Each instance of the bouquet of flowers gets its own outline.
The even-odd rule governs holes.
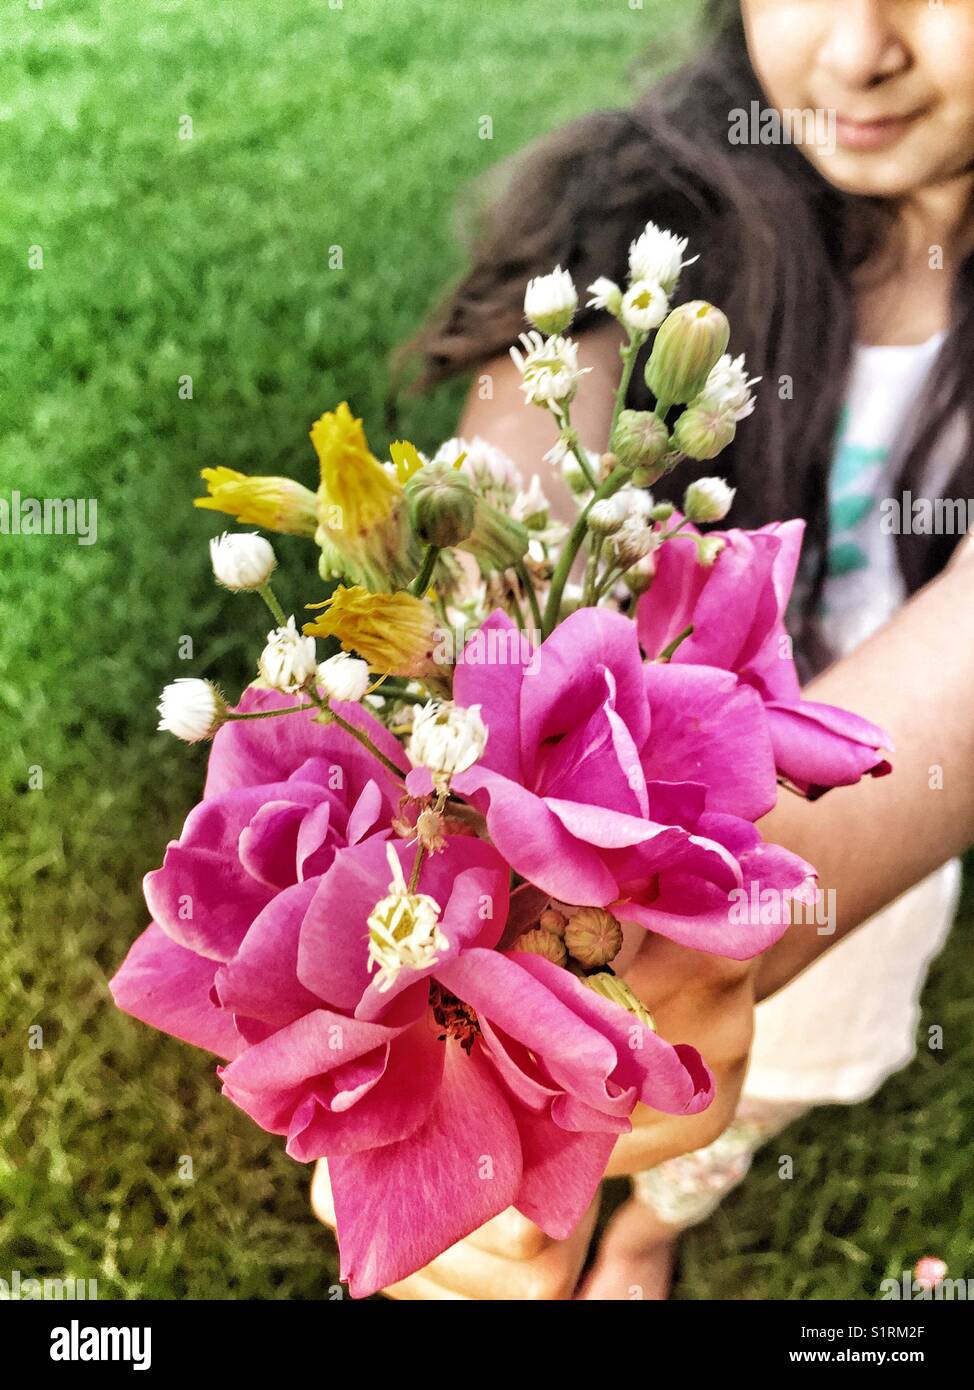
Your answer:
[[[300,628],[273,591],[274,549],[259,533],[228,533],[211,542],[215,578],[229,589],[261,594],[275,618],[253,682],[234,706],[207,680],[178,679],[162,693],[160,727],[190,742],[213,739],[203,797],[143,889],[153,919],[111,982],[116,1003],[133,1016],[219,1056],[223,1093],[304,1162],[327,1157],[345,1280],[359,1297],[404,1277],[510,1205],[557,1239],[567,1236],[585,1211],[637,1103],[677,1115],[700,1111],[712,1100],[713,1078],[694,1048],[662,1040],[647,1009],[613,968],[627,925],[739,961],[767,949],[787,928],[791,902],[815,899],[814,869],[755,830],[783,784],[807,796],[888,771],[886,734],[854,715],[802,699],[783,620],[801,544],[801,522],[701,532],[727,515],[734,493],[716,476],[689,485],[680,512],[647,491],[685,459],[714,459],[755,406],[742,359],[728,356],[729,322],[717,307],[698,301],[671,308],[687,243],[650,223],[631,247],[628,285],[596,280],[590,302],[615,316],[627,333],[608,452],[586,449],[570,419],[581,371],[569,329],[578,304],[571,276],[560,267],[526,286],[527,331],[512,352],[527,403],[551,412],[559,434],[549,458],[562,467],[578,506],[572,526],[553,520],[537,475],[526,485],[513,462],[483,440],[450,439],[430,458],[402,440],[380,461],[345,402],[312,425],[321,481],[315,493],[288,479],[205,468],[208,495],[196,503],[266,530],[303,535],[316,550],[321,588]],[[638,352],[655,335],[645,369],[655,411],[622,408]]]

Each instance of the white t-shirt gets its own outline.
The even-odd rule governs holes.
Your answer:
[[[809,1103],[862,1101],[915,1056],[920,994],[930,961],[942,948],[956,912],[961,876],[959,860],[950,862],[834,946],[801,975],[756,1009],[755,1038],[743,1096],[752,1100]],[[945,335],[940,334],[921,345],[904,347],[869,346],[856,349],[830,483],[830,514],[827,576],[823,589],[820,623],[829,646],[842,655],[854,649],[892,617],[907,596],[896,558],[895,539],[880,527],[881,500],[894,494],[890,465],[908,412],[917,400]],[[949,440],[928,471],[924,492],[934,497],[949,476],[955,445]]]

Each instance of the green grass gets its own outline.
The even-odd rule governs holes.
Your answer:
[[[175,674],[220,676],[232,689],[244,681],[265,621],[256,604],[219,594],[210,579],[204,541],[219,525],[191,508],[200,467],[217,464],[313,479],[308,423],[346,396],[382,448],[387,357],[463,264],[452,211],[467,182],[536,135],[587,109],[626,101],[625,65],[685,11],[565,0],[555,8],[535,0],[348,0],[339,11],[318,0],[286,5],[47,0],[41,10],[5,4],[2,41],[8,59],[0,104],[2,346],[0,350],[0,494],[98,498],[98,544],[82,548],[67,537],[0,537],[0,1017],[0,1272],[97,1277],[102,1297],[323,1297],[335,1276],[334,1246],[307,1209],[308,1173],[220,1096],[209,1059],[115,1012],[105,982],[146,920],[138,886],[199,794],[203,756],[154,733],[156,693]],[[925,1057],[866,1108],[817,1112],[787,1134],[800,1177],[779,1184],[770,1155],[717,1217],[688,1241],[679,1291],[684,1297],[871,1296],[878,1278],[931,1249],[963,1271],[970,1214],[971,1018],[974,970],[958,930],[927,991],[927,1014],[946,1028],[946,1052]],[[428,447],[452,431],[463,383],[407,406],[398,429]],[[279,591],[293,604],[308,597],[307,550],[284,541]],[[480,116],[493,117],[494,140],[478,139]],[[178,399],[178,378],[193,377],[193,399]],[[328,269],[332,246],[342,246],[344,270]],[[193,140],[178,139],[181,117],[192,117]],[[193,638],[193,660],[176,655],[182,637]],[[43,269],[27,268],[33,246],[42,247]],[[43,1047],[28,1046],[31,1026],[43,1028]]]

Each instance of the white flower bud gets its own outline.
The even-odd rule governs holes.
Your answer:
[[[234,591],[257,590],[268,582],[276,566],[276,556],[270,543],[258,533],[225,533],[210,540],[210,552],[213,571],[218,582],[227,589]]]
[[[618,284],[606,277],[602,276],[597,278],[588,288],[588,293],[593,296],[588,302],[588,307],[606,310],[615,316],[619,315],[622,305],[623,293]]]
[[[277,628],[268,633],[268,640],[259,660],[260,675],[272,687],[285,693],[294,693],[305,687],[316,674],[315,638],[304,636],[296,630],[295,619],[291,615],[286,626]]]
[[[343,702],[358,702],[362,700],[370,682],[368,663],[341,652],[320,663],[317,668],[316,680],[325,699]]]
[[[685,491],[683,503],[683,511],[687,519],[693,523],[710,523],[723,520],[729,512],[736,490],[730,487],[724,479],[717,477],[705,477],[692,482]]]
[[[719,536],[711,534],[696,538],[697,557],[700,564],[705,567],[709,567],[713,565],[726,545],[725,540]]]
[[[759,382],[760,378],[748,378],[744,364],[745,359],[743,354],[732,360],[729,354],[723,354],[712,369],[700,394],[691,404],[703,408],[728,414],[737,422],[752,415],[756,403],[750,389]]]
[[[461,707],[450,701],[430,701],[417,711],[413,719],[412,731],[407,753],[413,765],[425,767],[434,773],[434,780],[446,778],[471,767],[483,753],[487,740],[487,730],[480,716],[480,706]]]
[[[688,243],[686,239],[682,239],[649,221],[642,233],[630,246],[629,259],[630,276],[634,280],[646,279],[656,281],[668,297],[675,292],[682,268],[695,262],[696,257],[688,261],[683,259]]]
[[[635,332],[647,333],[660,326],[666,317],[669,310],[669,300],[659,283],[648,279],[635,280],[623,297],[620,314],[620,319],[626,327]]]
[[[532,530],[542,530],[547,521],[550,505],[544,493],[539,476],[533,473],[528,489],[518,493],[511,507],[511,516]]]
[[[627,518],[627,501],[616,494],[610,497],[601,499],[593,503],[587,514],[588,527],[595,535],[604,536],[612,535],[622,527]]]
[[[629,518],[611,538],[612,550],[619,565],[628,568],[646,558],[659,544],[659,534],[654,528],[637,518]]]
[[[578,305],[577,293],[570,273],[559,266],[552,273],[531,279],[526,288],[524,302],[524,312],[527,319],[544,334],[562,334],[570,325]]]
[[[575,497],[580,497],[591,491],[591,485],[576,456],[570,452],[563,455],[560,466],[563,479]]]
[[[211,738],[226,718],[226,704],[216,687],[206,680],[195,678],[179,678],[164,688],[157,708],[160,716],[158,730],[169,732],[190,744]]]

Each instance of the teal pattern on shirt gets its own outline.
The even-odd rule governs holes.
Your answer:
[[[838,577],[868,567],[869,560],[857,533],[879,503],[884,466],[889,452],[886,447],[872,447],[851,442],[847,438],[849,412],[847,407],[840,416],[835,457],[829,480],[829,533],[827,572],[830,577]]]

